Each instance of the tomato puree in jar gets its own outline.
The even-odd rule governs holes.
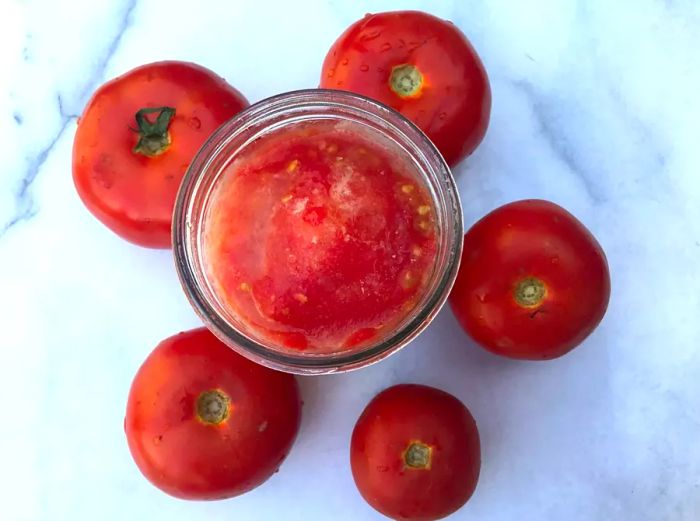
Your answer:
[[[208,204],[202,245],[204,260],[214,294],[250,337],[284,348],[323,353],[336,352],[376,343],[400,324],[420,300],[435,263],[437,234],[434,203],[413,164],[395,145],[375,131],[356,123],[316,120],[276,129],[244,147],[222,171]]]

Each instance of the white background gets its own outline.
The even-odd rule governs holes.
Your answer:
[[[438,386],[462,398],[476,417],[482,437],[483,467],[476,495],[453,519],[560,521],[694,521],[700,518],[700,358],[699,312],[700,194],[698,147],[700,112],[700,4],[694,0],[576,0],[401,2],[252,0],[191,3],[159,0],[68,2],[2,0],[0,70],[0,398],[0,518],[9,521],[351,520],[380,518],[357,494],[348,466],[348,442],[353,423],[368,400],[383,387],[404,381]],[[101,83],[140,64],[161,59],[193,60],[217,71],[254,101],[279,92],[316,85],[325,51],[344,28],[367,12],[403,7],[423,8],[454,21],[471,39],[489,71],[493,94],[491,126],[482,147],[456,169],[467,225],[502,203],[526,197],[548,198],[571,210],[595,233],[609,256],[613,285],[610,308],[603,324],[582,347],[563,359],[547,363],[512,362],[484,353],[464,336],[447,308],[417,341],[383,363],[352,374],[303,379],[304,419],[297,445],[277,475],[252,493],[223,503],[187,503],[163,495],[142,478],[129,456],[122,425],[127,393],[134,372],[158,340],[199,324],[179,288],[169,252],[144,250],[123,242],[102,227],[80,204],[71,182],[71,150],[76,118],[91,92]]]

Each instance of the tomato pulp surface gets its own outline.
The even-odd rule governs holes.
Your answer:
[[[204,256],[214,292],[248,334],[277,347],[328,353],[366,346],[391,333],[417,304],[423,294],[435,260],[437,224],[433,202],[413,163],[391,142],[378,133],[353,123],[318,120],[278,129],[244,148],[222,173],[208,206],[204,234]]]

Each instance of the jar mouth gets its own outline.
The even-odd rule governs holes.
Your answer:
[[[448,166],[431,141],[410,121],[394,110],[372,99],[349,92],[323,89],[306,89],[277,95],[252,105],[232,118],[211,135],[198,152],[187,170],[176,199],[173,218],[173,252],[179,278],[190,303],[209,329],[232,349],[256,362],[278,370],[300,374],[323,374],[353,370],[379,361],[403,347],[424,330],[444,304],[456,277],[461,257],[463,238],[462,210],[456,185]],[[371,345],[334,352],[306,352],[265,344],[249,336],[227,318],[212,288],[205,269],[201,242],[203,219],[216,178],[233,156],[269,130],[305,118],[351,120],[376,127],[396,141],[416,166],[428,188],[439,218],[438,251],[435,270],[420,302],[394,331]]]

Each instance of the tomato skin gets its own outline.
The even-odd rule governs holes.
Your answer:
[[[174,202],[181,180],[195,153],[214,130],[249,104],[242,94],[208,69],[188,62],[164,61],[138,67],[102,85],[88,102],[79,120],[73,147],[73,179],[80,198],[91,213],[116,234],[133,243],[151,248],[169,248],[171,244],[171,224]],[[151,157],[132,151],[138,140],[135,115],[141,108],[174,107],[176,111],[168,128],[172,143],[162,154]]]
[[[610,295],[610,276],[605,254],[593,235],[571,214],[556,204],[541,200],[523,200],[500,207],[478,221],[465,235],[461,267],[449,300],[455,315],[468,334],[485,349],[510,358],[536,360],[552,359],[564,355],[580,344],[598,325],[606,312]],[[538,305],[520,306],[514,296],[520,281],[533,277],[543,283],[546,292]]]
[[[382,391],[369,403],[358,420],[351,438],[351,467],[355,482],[362,496],[374,508],[383,514],[394,519],[417,521],[440,519],[459,509],[473,494],[479,477],[481,460],[479,436],[475,421],[466,407],[455,397],[443,391],[423,385],[401,384]],[[408,446],[417,441],[432,447],[429,468],[412,468],[407,466],[404,454]]]
[[[260,485],[276,471],[287,455],[297,435],[301,416],[301,401],[296,379],[292,375],[271,370],[245,359],[226,346],[204,327],[179,334],[162,341],[148,357],[137,373],[130,390],[125,421],[125,430],[131,454],[142,473],[156,486],[170,495],[184,499],[210,500],[228,498],[242,494]],[[220,390],[230,398],[230,417],[218,424],[205,424],[197,416],[198,396],[213,389]]]
[[[474,151],[485,135],[490,116],[491,94],[487,75],[478,55],[462,32],[451,23],[420,11],[397,11],[368,15],[351,25],[334,43],[327,54],[323,64],[320,87],[352,91],[380,101],[400,112],[424,131],[440,151],[449,165],[453,166]],[[390,88],[390,81],[393,68],[404,64],[412,64],[421,72],[424,81],[420,94],[409,97],[401,97]]]

